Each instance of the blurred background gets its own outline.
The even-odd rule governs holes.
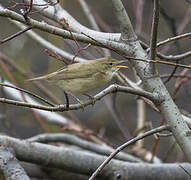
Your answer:
[[[118,93],[117,95],[113,94],[109,95],[105,98],[98,102],[93,106],[88,106],[84,111],[80,110],[71,112],[81,124],[94,132],[100,137],[110,144],[115,147],[123,143],[133,136],[137,128],[137,97],[129,94]],[[12,40],[0,45],[0,52],[9,57],[17,66],[21,68],[24,73],[34,77],[52,72],[62,67],[64,63],[48,56],[44,48],[24,34],[23,34]],[[185,1],[175,0],[161,0],[161,11],[158,35],[158,41],[164,40],[182,33],[190,32],[191,28],[190,18],[191,16],[191,5]],[[2,116],[2,127],[1,131],[20,138],[27,138],[44,132],[44,130],[30,109],[4,104],[0,104]],[[149,0],[125,0],[123,2],[139,39],[149,44],[151,31],[153,5],[153,1]],[[104,0],[100,1],[88,0],[87,2],[101,30],[107,32],[121,32],[110,0]],[[160,141],[157,150],[156,155],[168,162],[179,161],[183,161],[182,153],[176,145],[171,137],[160,138]],[[83,25],[91,28],[87,18],[82,10],[78,0],[62,0],[60,3],[71,15]],[[7,69],[14,78],[18,86],[31,91],[41,96],[50,100],[45,94],[32,84],[25,81],[26,77],[13,67],[8,62],[4,61]],[[191,38],[187,38],[160,47],[158,50],[166,55],[177,55],[190,50]],[[189,112],[191,107],[191,93],[190,82],[186,81],[179,90],[175,101],[180,109]],[[75,55],[76,50],[76,46],[73,41],[64,39],[50,34],[35,30],[40,35],[58,47]],[[0,36],[1,40],[19,31],[19,29],[6,18],[0,16],[0,28],[1,26]],[[145,127],[148,129],[154,127],[159,126],[162,118],[159,114],[146,105],[146,118]],[[104,56],[92,46],[78,55],[85,59],[94,59]],[[59,99],[61,103],[65,103],[65,98],[62,90],[45,82],[41,83],[52,92],[56,99]],[[175,68],[165,65],[157,65],[160,76],[170,75]],[[57,126],[46,123],[42,118],[40,118],[45,127],[48,132],[61,132]],[[146,138],[143,148],[150,151],[153,145],[154,141],[153,137]],[[135,82],[135,74],[130,65],[130,69],[121,71],[130,79]],[[174,93],[176,78],[172,78],[166,84],[170,93]],[[113,117],[111,107],[114,101],[117,111],[118,121]],[[10,81],[10,78],[2,67],[2,62],[0,67],[2,78]],[[33,14],[33,18],[55,24],[38,14]],[[12,6],[11,0],[6,1],[0,0],[0,4],[6,7]],[[186,58],[178,63],[186,64],[190,64],[190,58]],[[113,58],[122,59],[115,52],[110,52]],[[104,87],[89,93],[94,95],[104,88]],[[178,68],[175,74],[179,74],[184,69]],[[85,101],[87,97],[79,96],[79,98]],[[115,79],[110,83],[121,83]],[[5,97],[5,94],[1,88],[1,96]],[[76,103],[71,97],[70,103]],[[61,115],[68,116],[66,113],[60,113]],[[13,10],[19,11],[19,6]],[[126,130],[126,135],[121,131]],[[162,79],[166,81],[167,77]],[[85,44],[79,43],[83,46]]]

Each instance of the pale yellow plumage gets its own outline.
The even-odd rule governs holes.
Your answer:
[[[114,73],[120,68],[127,68],[127,66],[122,66],[118,64],[122,63],[118,60],[110,58],[101,58],[99,59],[86,61],[65,66],[65,67],[47,75],[31,79],[29,79],[29,81],[40,80],[47,80],[58,85],[66,91],[68,91],[75,94],[83,94],[98,87],[102,86],[108,82],[112,79]]]

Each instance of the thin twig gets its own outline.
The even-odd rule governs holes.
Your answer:
[[[155,63],[167,65],[172,66],[176,66],[186,68],[191,69],[191,66],[177,63],[173,62],[171,62],[159,60],[153,59],[155,60],[150,59],[146,59],[129,56],[123,54],[119,52],[115,49],[109,46],[103,44],[95,39],[84,33],[81,33],[84,35],[88,37],[92,40],[99,44],[99,46],[105,47],[115,52],[122,57],[129,60],[133,60],[140,61],[148,63]]]
[[[187,76],[188,77],[180,78],[182,79],[179,78],[177,79],[175,85],[174,86],[174,90],[172,94],[172,98],[175,99],[178,92],[178,91],[183,84],[184,83],[191,79],[191,78]],[[181,75],[185,75],[188,71],[188,69],[184,69],[180,74]]]
[[[73,55],[57,47],[33,31],[32,30],[30,31],[26,31],[28,32],[24,33],[34,40],[43,47],[45,47],[49,52],[53,52],[50,54],[52,55],[57,59],[64,61],[65,63],[67,62],[63,60],[66,59],[71,61],[73,59]],[[14,20],[8,19],[22,30],[26,29],[26,26],[19,22]],[[77,58],[76,56],[75,61],[80,62],[85,60],[85,59],[78,57]]]
[[[156,55],[157,40],[158,30],[159,19],[160,9],[160,0],[154,0],[153,16],[152,27],[151,33],[150,48],[150,59],[155,59]],[[156,65],[152,64],[152,69],[154,75],[155,73],[155,66]]]
[[[86,16],[86,17],[88,20],[92,28],[97,31],[100,31],[100,29],[96,21],[90,8],[86,2],[85,0],[78,0],[77,2],[79,3],[82,9]],[[102,48],[102,49],[103,52],[100,53],[105,55],[103,56],[111,56],[111,54],[109,50],[107,49]],[[96,49],[98,49],[97,47]]]
[[[185,38],[191,37],[191,33],[186,33],[170,38],[167,39],[158,43],[157,42],[157,47],[159,47],[168,43],[179,40]]]
[[[179,23],[179,25],[177,29],[177,32],[178,34],[183,32],[185,28],[188,24],[190,21],[191,6],[189,6],[185,13],[184,17],[181,23]]]
[[[169,60],[173,61],[178,60],[182,60],[190,56],[191,56],[191,51],[187,51],[187,52],[181,54],[175,55],[165,55],[160,52],[156,52],[156,55],[161,59]],[[144,42],[143,41],[139,41],[143,48],[148,50],[145,51],[149,52],[150,50],[149,46]]]
[[[158,53],[157,55],[159,58],[168,60],[172,61],[183,60],[188,57],[191,56],[191,51],[188,51],[180,54],[174,55],[170,55],[166,56],[168,55],[163,55],[162,53]]]
[[[99,27],[96,22],[94,17],[93,16],[91,11],[89,7],[85,1],[86,0],[78,0],[77,2],[79,3],[83,11],[86,16],[87,20],[88,19],[91,26],[94,30],[99,31],[100,30]]]
[[[135,10],[134,9],[136,20],[135,19],[136,25],[136,32],[139,36],[142,32],[142,28],[144,16],[143,14],[143,10],[145,1],[132,1],[133,3],[134,8]]]
[[[190,65],[186,65],[173,62],[164,61],[160,60],[154,60],[144,59],[127,56],[123,56],[130,60],[133,59],[131,60],[143,61],[141,62],[151,63],[155,63],[167,65],[172,66],[178,66],[179,67],[191,69],[191,66]]]
[[[2,44],[15,38],[19,36],[27,31],[32,29],[32,27],[26,27],[26,28],[8,37],[0,41],[0,44]]]
[[[26,21],[28,21],[28,16],[31,11],[32,11],[33,1],[34,0],[30,0],[29,6],[27,7],[25,6],[26,9],[23,15]]]
[[[3,86],[13,88],[26,93],[36,98],[41,100],[42,101],[48,104],[53,107],[56,106],[54,104],[43,98],[38,95],[35,94],[29,91],[18,87],[3,83],[0,83],[0,86]]]
[[[165,130],[169,130],[169,126],[165,125],[158,127],[144,133],[134,138],[120,146],[112,153],[110,155],[96,170],[89,179],[90,180],[94,180],[96,177],[103,169],[114,157],[116,155],[125,148],[139,140],[144,138],[146,137],[162,131]]]

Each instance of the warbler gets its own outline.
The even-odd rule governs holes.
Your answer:
[[[96,88],[104,85],[109,82],[112,78],[115,72],[119,70],[121,68],[129,68],[126,66],[120,65],[123,61],[116,60],[109,57],[105,57],[103,58],[96,59],[94,60],[90,60],[78,63],[74,63],[66,66],[52,73],[39,77],[31,79],[28,80],[31,81],[42,80],[46,80],[48,81],[56,84],[67,92],[69,92],[73,94],[82,94],[86,95],[87,92]]]

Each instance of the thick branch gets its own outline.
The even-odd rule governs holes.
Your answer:
[[[62,29],[48,24],[44,22],[40,22],[31,18],[28,17],[27,22],[24,17],[13,11],[7,10],[9,9],[3,9],[0,5],[0,16],[11,18],[13,20],[15,20],[27,25],[33,28],[39,29],[39,30],[62,37],[66,39],[71,39],[72,41],[74,37],[77,41],[80,41],[86,43],[91,43],[92,45],[96,45],[102,47],[109,47],[117,49],[124,49],[128,50],[129,49],[127,45],[125,47],[124,44],[109,40],[106,40],[103,38],[91,36],[93,37],[93,39],[89,37],[88,38],[88,34],[85,33],[87,36],[81,34],[76,33],[72,33],[72,37],[71,34],[71,33],[67,31]]]
[[[112,2],[116,10],[116,14],[119,22],[120,24],[120,29],[122,34],[121,35],[121,40],[124,41],[133,41],[137,39],[136,35],[133,29],[133,27],[128,16],[128,14],[127,14],[125,9],[121,1],[119,0],[112,0]]]
[[[1,145],[7,146],[13,148],[15,152],[16,157],[20,160],[30,162],[49,167],[59,168],[65,170],[86,175],[90,175],[96,168],[100,164],[106,159],[106,157],[87,152],[87,151],[84,152],[75,150],[68,148],[59,147],[51,145],[47,145],[38,143],[30,143],[26,141],[13,138],[6,136],[0,136]],[[124,180],[129,179],[129,180],[138,179],[146,180],[154,178],[158,180],[170,179],[177,180],[181,179],[188,180],[190,177],[176,164],[161,164],[155,165],[144,163],[129,163],[121,161],[116,160],[112,160],[108,166],[104,169],[99,177],[105,180],[107,179],[110,180],[118,179],[120,176],[120,180]],[[191,170],[190,164],[184,163],[180,165],[189,171]]]
[[[22,167],[19,163],[18,161],[10,151],[11,150],[3,146],[1,146],[0,149],[0,168],[4,175],[6,179],[13,180],[29,180],[29,178],[26,173]]]
[[[108,146],[104,145],[102,146],[82,139],[74,135],[72,135],[64,133],[53,133],[55,134],[49,133],[44,133],[46,134],[41,134],[27,139],[27,141],[32,142],[50,143],[61,142],[68,144],[74,145],[78,147],[82,148],[85,150],[89,150],[89,151],[97,153],[97,154],[109,156],[114,150],[114,149]],[[120,152],[116,158],[116,159],[124,161],[133,162],[142,162],[141,160],[133,156],[126,153]]]
[[[137,72],[137,73],[142,80],[145,87],[148,91],[157,93],[164,97],[166,99],[161,104],[157,106],[160,111],[170,126],[173,134],[178,143],[190,162],[191,162],[191,135],[190,137],[191,132],[184,120],[177,106],[176,106],[167,90],[162,81],[158,76],[158,74],[156,70],[154,77],[153,74],[153,70],[151,65],[143,62],[135,61],[131,61]],[[128,56],[130,50],[132,50],[135,57],[146,59],[144,58],[148,56],[147,55],[140,45],[139,41],[135,41],[134,43],[131,43],[131,49],[125,52]],[[126,41],[123,43],[130,44],[128,43],[130,42]],[[116,11],[116,15],[120,15],[117,13]]]
[[[44,16],[49,18],[65,27],[67,26],[66,23],[67,23],[69,27],[73,32],[77,32],[80,34],[85,32],[88,35],[97,39],[97,38],[106,40],[111,41],[119,41],[120,37],[120,33],[111,33],[99,32],[88,28],[82,25],[77,21],[64,9],[59,5],[61,4],[55,4],[57,5],[53,6],[48,5],[47,8],[43,9],[43,12],[41,6],[34,6],[33,8],[35,9]],[[46,1],[42,0],[33,0],[33,3],[36,4],[46,4]],[[31,1],[29,0],[24,0],[29,3]]]

